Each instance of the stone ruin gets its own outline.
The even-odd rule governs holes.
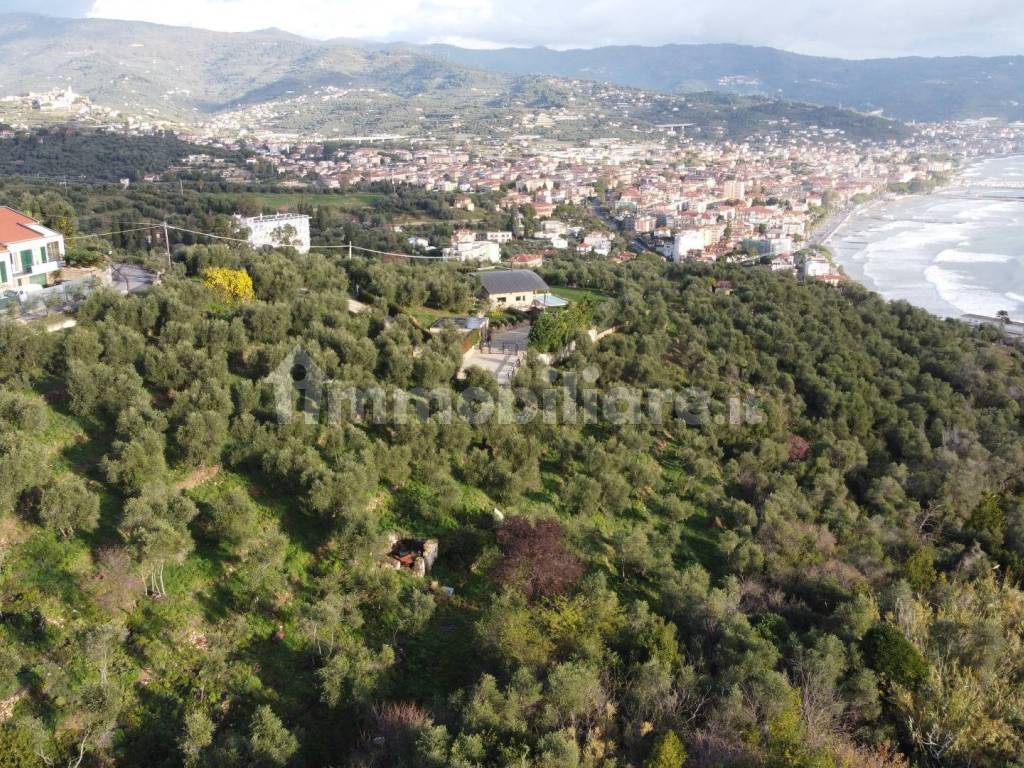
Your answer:
[[[386,567],[409,572],[418,577],[424,577],[429,572],[437,558],[438,552],[438,541],[434,539],[424,539],[403,538],[393,533],[388,540],[389,547],[383,563]]]

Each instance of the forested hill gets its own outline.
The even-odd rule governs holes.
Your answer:
[[[734,94],[756,95],[871,111],[883,110],[886,115],[902,120],[933,121],[987,117],[1017,120],[1024,118],[1024,82],[1019,75],[1024,56],[979,57],[911,57],[887,59],[855,60],[807,56],[765,47],[718,44],[656,46],[616,46],[558,51],[545,48],[480,50],[441,45],[422,47],[453,62],[500,72],[604,80],[628,86],[678,93],[709,91]]]
[[[1024,556],[1024,356],[992,330],[976,331],[854,288],[842,292],[753,269],[557,260],[544,270],[548,283],[590,289],[595,324],[619,329],[597,344],[571,330],[576,349],[556,366],[555,385],[576,370],[596,396],[671,389],[687,400],[686,418],[622,420],[617,406],[592,422],[349,418],[279,423],[268,375],[299,345],[328,379],[355,386],[474,388],[474,404],[497,385],[480,370],[457,382],[460,342],[450,333],[427,337],[401,309],[462,313],[473,303],[474,278],[453,265],[401,265],[198,246],[179,251],[174,272],[146,296],[95,295],[79,310],[77,327],[58,335],[0,320],[0,760],[6,765],[64,764],[144,766],[525,766],[546,768],[1011,766],[1024,754],[1024,595],[1015,582]],[[438,558],[427,578],[380,566],[388,534],[438,541]],[[513,382],[520,397],[550,393],[552,374],[532,354]],[[365,314],[348,313],[350,291],[372,306]]]
[[[180,140],[172,134],[145,136],[126,136],[115,133],[62,127],[18,133],[0,142],[0,175],[8,179],[17,178],[63,179],[114,182],[126,178],[130,181],[140,181],[147,175],[162,176],[172,168],[178,167],[188,155],[203,154],[215,157],[230,157],[229,153],[214,147],[203,147]]]
[[[645,127],[664,122],[690,122],[692,131],[733,138],[815,126],[844,130],[848,138],[897,139],[907,134],[902,124],[830,106],[813,106],[749,95],[702,93],[687,98],[546,76],[514,75],[468,66],[420,47],[306,39],[277,30],[235,33],[103,19],[57,19],[29,14],[0,14],[0,96],[69,88],[118,113],[176,125],[191,124],[217,114],[241,126],[269,130],[340,135],[390,133],[405,135],[468,133],[485,136],[530,112],[572,113],[575,119],[542,129],[541,134],[576,139],[593,136],[630,135],[633,124]]]

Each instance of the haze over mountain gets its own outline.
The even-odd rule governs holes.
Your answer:
[[[851,60],[807,56],[769,48],[738,45],[619,46],[558,51],[546,48],[478,50],[439,45],[424,48],[461,64],[515,74],[538,74],[608,81],[623,85],[676,93],[708,91],[765,96],[871,111],[879,110],[896,119],[929,121],[993,116],[1015,120],[1024,119],[1024,56],[927,58],[913,57],[887,59]]]

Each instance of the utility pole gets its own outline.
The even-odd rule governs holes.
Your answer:
[[[348,243],[348,260],[351,260],[353,256],[352,253],[352,242]]]
[[[165,220],[162,224],[163,227],[165,244],[168,265],[168,269],[172,268],[171,267],[171,254],[169,246],[168,224]]]

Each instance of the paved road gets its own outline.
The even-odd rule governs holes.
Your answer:
[[[157,281],[157,275],[135,265],[119,263],[114,263],[111,267],[111,286],[122,293],[138,293],[149,289]]]
[[[851,205],[839,210],[829,216],[808,236],[807,246],[825,244],[846,221],[857,206]]]
[[[530,324],[526,324],[492,332],[488,341],[483,344],[484,348],[496,352],[525,352],[529,340]]]
[[[475,366],[490,372],[501,386],[508,386],[525,358],[531,325],[526,324],[492,333],[489,341],[484,343],[482,348],[475,347],[464,355],[461,370]]]

